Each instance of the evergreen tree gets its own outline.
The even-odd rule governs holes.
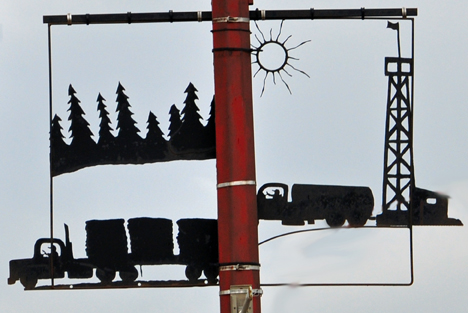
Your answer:
[[[173,144],[178,150],[203,148],[204,127],[200,120],[202,119],[198,112],[199,109],[194,101],[199,99],[196,94],[197,90],[191,82],[184,92],[188,94],[185,101],[184,100],[185,106],[181,113],[183,114],[181,127],[177,133],[173,137]]]
[[[157,118],[150,110],[147,123],[148,123],[147,130],[148,128],[148,130],[146,138],[147,141],[152,143],[159,144],[165,143],[166,141],[163,136],[164,134],[160,128],[159,125],[160,124],[157,120]]]
[[[106,111],[106,106],[103,102],[107,100],[102,96],[100,92],[97,99],[98,104],[97,109],[99,112],[99,116],[101,120],[100,125],[99,138],[98,143],[99,145],[103,145],[108,144],[114,140],[114,137],[111,132],[113,130],[110,125],[111,123],[107,109]]]
[[[172,139],[175,133],[179,130],[181,125],[180,112],[175,105],[176,104],[173,104],[170,109],[170,113],[169,111],[170,117],[169,134],[168,134],[171,139]]]
[[[215,147],[216,145],[216,139],[215,118],[215,99],[214,95],[212,100],[209,114],[210,114],[207,125],[205,127],[205,134],[206,146],[209,147]]]
[[[137,133],[141,131],[135,126],[136,122],[132,117],[133,114],[130,110],[130,105],[128,101],[128,96],[124,93],[125,89],[119,82],[119,84],[116,92],[117,96],[116,100],[118,104],[117,107],[116,112],[118,112],[117,123],[116,129],[120,130],[119,131],[117,138],[121,144],[127,145],[141,141],[141,137]]]
[[[183,115],[182,120],[182,127],[186,129],[201,130],[203,126],[200,121],[203,118],[199,114],[199,109],[195,103],[195,100],[198,100],[198,96],[196,94],[197,90],[191,82],[183,93],[187,93],[187,95],[185,102],[185,106],[181,113]]]
[[[164,158],[166,154],[165,153],[167,150],[167,142],[163,136],[164,135],[159,126],[159,122],[158,122],[156,117],[151,111],[148,117],[147,126],[147,130],[148,130],[145,141],[147,150],[147,155],[150,160]]]
[[[50,136],[51,146],[52,152],[60,150],[65,148],[68,145],[64,142],[63,138],[65,138],[62,133],[62,126],[60,125],[61,119],[58,115],[55,115],[51,122],[51,131]]]
[[[93,134],[89,128],[89,123],[84,119],[83,115],[86,115],[80,105],[80,101],[75,95],[76,92],[70,83],[68,92],[71,99],[67,102],[70,104],[70,108],[68,110],[70,114],[68,119],[71,123],[69,130],[71,133],[72,142],[71,143],[71,147],[77,151],[83,153],[95,145],[95,143],[91,137]]]

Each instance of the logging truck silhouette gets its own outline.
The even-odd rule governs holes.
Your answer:
[[[357,227],[364,226],[369,219],[376,219],[377,226],[408,226],[410,221],[414,225],[463,225],[460,220],[448,217],[448,197],[439,193],[415,187],[411,195],[412,215],[407,211],[399,210],[387,210],[375,218],[371,216],[374,208],[374,200],[372,190],[368,187],[321,185],[299,184],[294,184],[291,189],[291,202],[288,202],[288,185],[281,183],[267,183],[260,188],[257,194],[258,219],[267,220],[281,220],[283,225],[304,225],[306,220],[309,224],[314,224],[316,220],[325,220],[330,227],[341,227],[347,220],[350,227]]]
[[[171,264],[186,265],[185,274],[190,282],[197,282],[203,272],[210,284],[217,283],[218,269],[218,253],[217,220],[209,219],[182,219],[177,222],[179,229],[177,240],[179,247],[179,255],[173,255],[172,220],[159,218],[136,218],[128,220],[128,230],[130,235],[131,253],[127,253],[127,238],[123,219],[103,220],[92,220],[86,222],[86,251],[88,258],[74,259],[67,225],[65,223],[65,244],[61,239],[56,239],[42,238],[36,241],[34,248],[34,254],[32,259],[10,260],[10,276],[7,283],[14,284],[18,279],[26,289],[34,289],[39,279],[64,278],[66,271],[68,278],[92,278],[95,269],[96,275],[102,284],[110,284],[114,279],[117,271],[123,283],[133,283],[138,277],[138,272],[135,265],[156,265]],[[51,249],[50,253],[41,252],[42,248]],[[51,259],[53,259],[53,267],[51,267]],[[60,254],[56,251],[58,246]]]

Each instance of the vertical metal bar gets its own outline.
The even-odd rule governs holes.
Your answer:
[[[51,150],[49,152],[49,171],[50,193],[50,233],[51,247],[50,264],[51,282],[51,286],[54,287],[54,265],[53,250],[54,240],[53,242],[54,234],[54,230],[53,197],[53,187],[52,164],[52,159]],[[50,149],[52,150],[51,141],[53,110],[52,106],[53,102],[52,89],[52,61],[51,38],[51,24],[48,24],[48,51],[49,73],[49,133]],[[60,252],[63,253],[63,251]]]
[[[413,150],[412,147],[410,151],[411,165],[410,163],[411,171],[410,199],[409,218],[410,242],[410,262],[411,270],[410,268],[411,278],[411,283],[415,282],[414,281],[414,269],[413,246],[413,211],[414,205],[413,200],[413,192],[416,185],[415,181],[414,166],[414,161]],[[411,50],[412,70],[411,85],[411,95],[410,99],[411,103],[409,104],[410,112],[410,134],[411,148],[413,143],[413,132],[414,100],[414,81],[415,73],[414,66],[415,68],[414,55],[414,48],[415,22],[413,18],[411,18],[411,25],[412,29],[411,36]]]
[[[216,149],[217,161],[219,261],[221,265],[234,264],[259,264],[258,245],[255,173],[252,85],[249,14],[248,0],[212,0],[212,23],[216,113]],[[220,271],[220,291],[227,291],[234,285],[248,285],[255,289],[259,289],[260,281],[258,269]],[[231,312],[230,296],[220,294],[221,313]],[[253,312],[260,313],[260,297],[253,297]]]

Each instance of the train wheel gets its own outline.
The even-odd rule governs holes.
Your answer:
[[[21,277],[20,280],[20,282],[27,290],[32,289],[35,287],[38,281],[37,277],[30,275],[26,275],[25,277]]]
[[[344,215],[340,212],[330,212],[326,218],[326,220],[327,224],[331,227],[340,227],[345,223],[346,219]]]
[[[119,270],[119,275],[123,282],[130,283],[134,281],[138,278],[138,270],[134,267],[132,265],[121,270]]]
[[[109,269],[105,269],[97,268],[96,273],[97,278],[104,284],[110,284],[115,277],[115,270]]]
[[[218,266],[210,265],[204,269],[204,274],[210,284],[216,284],[217,282],[217,278],[219,274],[219,268]]]
[[[368,218],[362,211],[358,210],[353,210],[349,216],[348,217],[348,221],[350,226],[355,227],[361,227],[365,225],[368,219]]]
[[[186,276],[190,282],[196,282],[201,275],[202,273],[202,269],[192,265],[188,265],[186,268],[185,273]]]

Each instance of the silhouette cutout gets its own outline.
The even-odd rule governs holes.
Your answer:
[[[367,221],[371,216],[374,204],[374,200],[371,189],[367,187],[314,185],[293,184],[291,194],[292,201],[288,203],[288,185],[280,183],[267,183],[260,188],[257,194],[257,198],[258,218],[266,220],[281,220],[283,225],[304,225],[306,220],[309,224],[314,224],[316,220],[325,219],[328,225],[332,227],[341,227],[347,219],[350,226],[356,227],[365,225]]]
[[[186,265],[187,285],[194,284],[200,285],[206,282],[198,280],[203,272],[209,284],[216,284],[219,271],[217,221],[213,219],[182,219],[178,221],[179,231],[177,238],[180,254],[175,256],[173,252],[174,245],[173,240],[172,221],[168,219],[142,217],[128,220],[128,228],[132,253],[128,253],[125,223],[124,219],[98,220],[91,220],[86,222],[86,253],[88,258],[74,259],[67,225],[65,225],[66,243],[59,239],[41,238],[35,242],[33,259],[10,260],[10,275],[8,279],[8,284],[14,284],[19,280],[26,289],[34,289],[39,279],[57,279],[64,278],[66,273],[69,278],[76,278],[83,279],[92,277],[94,268],[97,277],[103,285],[111,284],[115,280],[117,271],[121,279],[116,281],[120,286],[136,285],[135,281],[139,274],[135,266],[140,265]],[[52,246],[50,253],[41,254],[44,245]],[[60,253],[56,252],[56,246],[60,247]],[[53,272],[51,268],[51,258],[53,258]]]
[[[126,94],[123,85],[119,83],[116,91],[117,113],[117,135],[113,136],[110,115],[105,104],[105,98],[99,93],[97,99],[100,122],[99,135],[97,143],[91,138],[93,135],[85,118],[85,114],[76,95],[74,88],[70,84],[69,88],[70,102],[69,115],[71,138],[70,146],[65,143],[59,116],[55,115],[51,123],[51,170],[53,176],[71,172],[90,166],[110,164],[139,164],[180,160],[202,160],[215,158],[215,108],[214,97],[211,103],[210,116],[205,127],[202,123],[202,118],[199,113],[199,109],[195,102],[199,98],[196,94],[197,90],[191,82],[185,90],[187,94],[184,107],[181,113],[174,104],[170,107],[169,141],[165,139],[156,116],[150,111],[147,122],[147,132],[144,139],[139,135],[140,131],[133,118],[129,98]]]
[[[104,103],[105,99],[102,96],[100,92],[97,99],[98,104],[97,109],[99,112],[99,117],[101,120],[100,125],[98,145],[102,148],[103,147],[108,147],[113,144],[114,144],[115,138],[112,133],[113,128],[111,126],[111,121],[109,117],[109,113],[106,109],[106,105]]]

